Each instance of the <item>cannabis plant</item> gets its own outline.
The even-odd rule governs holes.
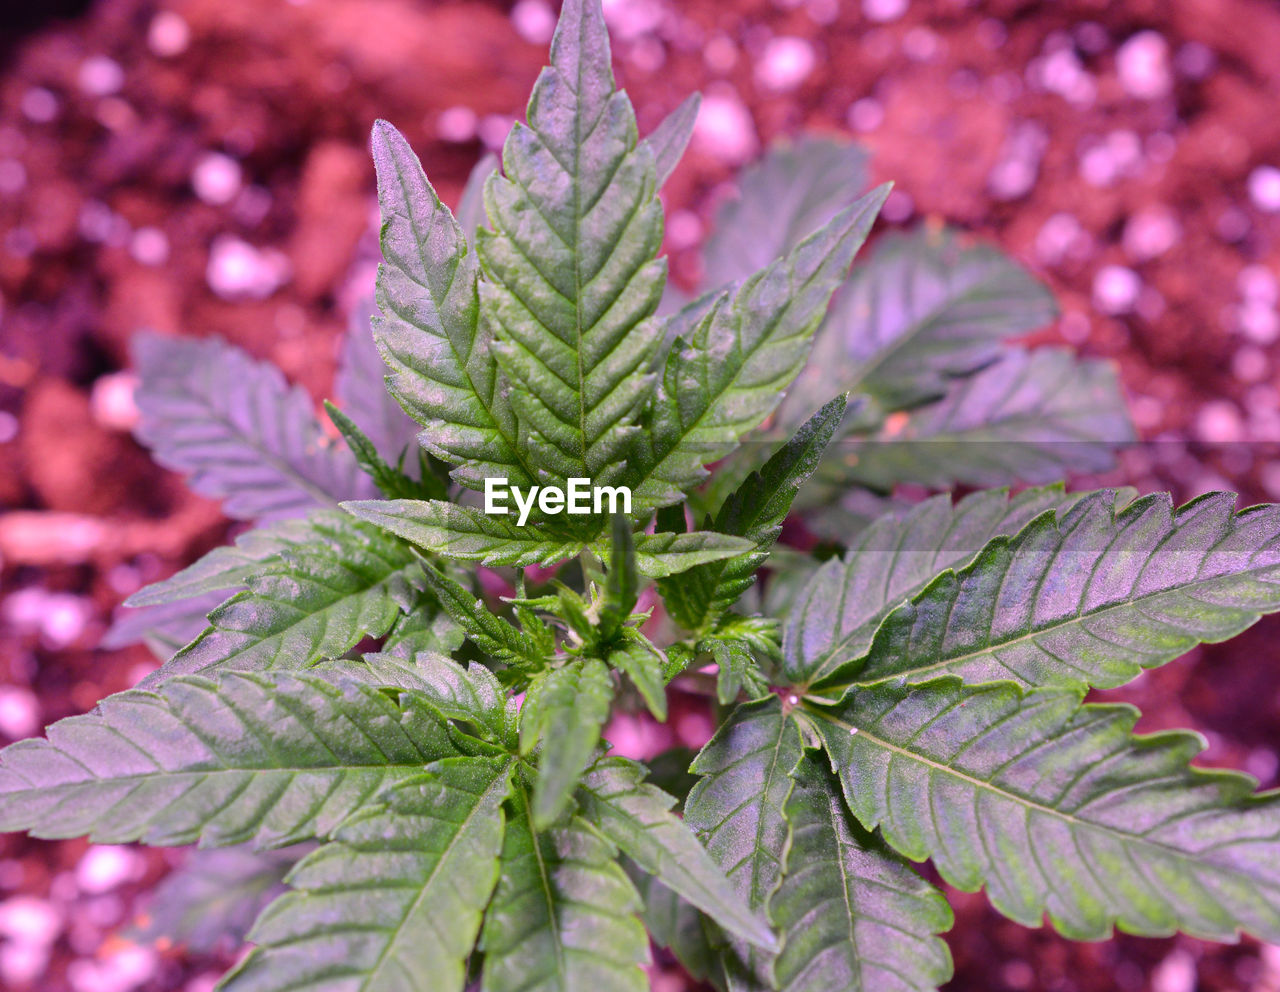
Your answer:
[[[861,153],[829,140],[782,147],[748,175],[707,248],[707,293],[665,301],[658,188],[683,150],[697,106],[692,100],[642,141],[627,97],[615,89],[599,2],[566,0],[546,68],[496,170],[479,168],[456,220],[437,197],[404,139],[384,122],[372,134],[383,226],[373,335],[358,321],[345,347],[330,435],[275,370],[215,341],[141,340],[140,439],[252,529],[129,601],[145,609],[113,631],[116,642],[144,636],[165,662],[141,684],[2,752],[0,827],[46,836],[208,847],[160,897],[179,937],[209,947],[266,903],[247,937],[255,947],[223,981],[224,990],[643,990],[650,937],[718,987],[737,990],[928,990],[949,978],[947,902],[910,864],[927,860],[955,887],[985,891],[1012,920],[1088,940],[1125,932],[1280,940],[1280,799],[1241,774],[1192,768],[1201,740],[1188,732],[1135,737],[1133,708],[1081,703],[1089,687],[1115,687],[1203,642],[1226,639],[1280,606],[1280,507],[1235,511],[1233,497],[1214,493],[1175,510],[1167,497],[1043,488],[977,491],[955,502],[946,490],[1100,467],[1128,430],[1111,370],[1058,351],[1008,349],[1004,341],[1048,319],[1051,303],[1036,282],[1000,255],[935,229],[883,238],[867,264],[849,272],[887,190],[861,194]],[[713,696],[722,722],[687,771],[676,753],[644,765],[611,754],[604,736],[614,711],[644,709],[663,721],[672,687]],[[844,547],[824,560],[773,546],[809,475],[803,523]],[[944,493],[906,504],[897,482]]]

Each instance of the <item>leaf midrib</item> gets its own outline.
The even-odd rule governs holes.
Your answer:
[[[930,664],[881,676],[868,681],[856,681],[822,688],[822,693],[837,692],[841,694],[849,688],[874,686],[898,678],[911,679],[924,674],[968,662],[997,650],[1033,640],[1041,635],[1109,614],[1113,611],[1135,607],[1158,597],[1174,593],[1184,593],[1188,590],[1203,588],[1213,583],[1255,576],[1270,571],[1280,571],[1280,562],[1238,572],[1233,572],[1167,587],[1163,589],[1111,603],[1088,612],[1079,612],[1005,640],[989,643],[982,647],[942,659]],[[1259,611],[1246,607],[1222,607],[1256,615]],[[862,658],[868,658],[875,646],[874,639]],[[901,606],[885,616],[886,621]],[[822,676],[818,675],[811,681],[818,682]],[[840,668],[844,662],[831,667]],[[848,663],[860,660],[854,657]]]
[[[1123,844],[1140,844],[1156,849],[1175,860],[1199,867],[1207,867],[1248,879],[1257,885],[1257,878],[1246,871],[1219,862],[1198,859],[1195,854],[1152,838],[1147,834],[1127,833],[1114,827],[1082,819],[1073,814],[1020,795],[919,753],[884,740],[863,726],[847,722],[826,711],[816,709],[805,702],[805,712],[813,717],[844,728],[845,732],[856,731],[856,735],[887,751],[926,766],[932,770],[965,782],[976,789],[988,792],[1003,800],[1065,822],[1073,829],[1089,830],[1109,836]]]
[[[493,780],[476,799],[475,803],[446,845],[427,876],[420,885],[418,894],[393,930],[390,938],[384,946],[377,959],[360,984],[360,989],[369,989],[386,961],[393,945],[397,943],[411,920],[415,917],[441,869],[463,837],[467,834],[472,823],[484,808],[489,797],[496,790],[504,791],[505,778],[510,772],[514,759],[509,758],[501,767],[496,769]],[[500,803],[493,809],[500,811]]]

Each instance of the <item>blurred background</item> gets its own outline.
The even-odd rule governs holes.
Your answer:
[[[395,0],[46,0],[5,6],[0,21],[0,744],[26,736],[131,684],[154,663],[143,648],[102,652],[96,645],[123,597],[227,539],[227,520],[136,446],[128,341],[137,330],[226,338],[283,369],[318,398],[327,395],[349,307],[371,286],[376,216],[367,138],[374,117],[387,117],[407,134],[447,203],[483,151],[498,149],[542,62],[555,19],[555,3]],[[700,241],[717,205],[733,194],[733,174],[773,139],[805,130],[853,135],[873,151],[872,175],[898,183],[881,226],[946,221],[997,243],[1054,287],[1064,315],[1035,338],[1116,360],[1143,440],[1108,480],[1187,497],[1218,487],[1240,491],[1245,502],[1280,498],[1280,316],[1280,4],[1254,0],[606,0],[617,68],[646,132],[693,89],[705,95],[690,152],[664,190],[672,276],[686,287],[698,281]],[[235,952],[224,943],[197,951],[144,938],[156,885],[186,854],[0,837],[0,991],[208,992]],[[1002,921],[978,895],[954,894],[956,990],[1280,991],[1280,947],[1215,947],[1184,938],[1077,945]],[[1123,691],[1146,711],[1142,729],[1189,726],[1207,734],[1206,762],[1244,768],[1275,786],[1280,738],[1280,624],[1263,622],[1227,646],[1204,648]],[[670,959],[659,957],[652,986],[667,992],[687,987]]]

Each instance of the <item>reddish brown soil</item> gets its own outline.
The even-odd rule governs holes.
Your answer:
[[[224,539],[227,525],[216,508],[149,463],[127,434],[127,341],[141,327],[177,334],[220,334],[280,366],[320,397],[330,388],[337,337],[371,260],[372,171],[364,151],[371,120],[386,116],[408,133],[444,198],[453,201],[482,144],[441,136],[442,111],[467,106],[480,118],[518,113],[544,52],[518,34],[505,4],[398,0],[101,0],[84,19],[44,28],[11,46],[0,70],[0,412],[0,454],[1,682],[33,694],[40,725],[90,707],[101,695],[128,687],[149,659],[142,649],[103,653],[95,645],[120,599]],[[1250,500],[1280,497],[1276,334],[1263,305],[1240,317],[1245,295],[1265,296],[1280,275],[1280,216],[1257,191],[1258,167],[1280,163],[1280,7],[1262,0],[1058,0],[917,0],[901,18],[874,24],[855,0],[618,0],[618,67],[647,131],[691,89],[738,97],[749,109],[758,143],[805,128],[848,133],[853,103],[878,177],[897,182],[896,219],[942,219],[993,239],[1041,272],[1062,298],[1065,320],[1037,337],[1117,359],[1146,444],[1111,479],[1187,496],[1221,485]],[[955,990],[1280,990],[1280,952],[1249,942],[1226,949],[1183,938],[1076,945],[1004,922],[979,896],[956,895]],[[1189,725],[1209,735],[1208,762],[1243,766],[1275,785],[1280,716],[1278,625],[1272,621],[1223,646],[1206,648],[1114,695],[1141,705],[1147,729]],[[171,859],[148,853],[145,874],[106,896],[85,897],[73,878],[84,842],[47,843],[0,837],[0,902],[22,894],[49,901],[64,917],[48,970],[30,986],[49,992],[105,988],[84,965],[111,962],[119,930]],[[673,274],[686,285],[697,280],[698,223],[709,221],[733,168],[725,147],[698,141],[667,187]],[[286,258],[293,276],[264,300],[224,300],[211,291],[205,274],[214,237],[229,233]],[[1141,99],[1126,89],[1117,68],[1119,46],[1146,29],[1163,38],[1173,64],[1169,92]],[[802,38],[818,61],[795,88],[774,93],[757,73],[775,36]],[[143,990],[202,989],[225,963],[165,948]],[[212,150],[239,161],[245,189],[226,205],[205,203],[192,192],[192,170]],[[1092,301],[1105,265],[1128,269],[1142,284],[1132,312],[1105,317]],[[59,623],[23,622],[14,595],[47,592],[36,609]],[[1036,181],[1021,191],[1001,167],[1010,157],[1031,169]],[[1173,221],[1175,233],[1152,258],[1140,247]],[[117,90],[111,72],[92,56],[108,56],[123,73]],[[654,988],[681,988],[675,972],[663,972]],[[158,264],[153,233],[163,233],[169,256]],[[183,24],[190,44],[173,52]]]

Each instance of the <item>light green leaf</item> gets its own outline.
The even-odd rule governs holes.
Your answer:
[[[778,943],[763,916],[751,912],[686,824],[670,811],[675,799],[645,781],[647,772],[641,764],[622,758],[606,757],[596,762],[584,777],[577,793],[581,815],[647,872],[707,914],[724,929],[762,948],[775,949]]]
[[[338,513],[314,514],[308,520],[313,536],[259,568],[246,588],[209,614],[210,628],[139,685],[148,689],[175,675],[199,673],[219,668],[243,671],[277,668],[301,669],[320,659],[342,654],[365,636],[382,636],[414,598],[413,585],[422,579],[413,551],[379,530]]]
[[[1055,481],[1068,472],[1090,473],[1108,470],[1114,463],[1114,450],[1132,441],[1134,435],[1113,365],[1105,362],[1079,359],[1065,350],[1042,348],[1030,352],[1010,349],[998,363],[954,384],[944,399],[889,422],[879,433],[864,440],[843,439],[820,468],[805,495],[817,500],[854,483],[888,493],[898,483],[913,483],[942,491],[959,485],[998,486],[1019,481],[1041,483]]]
[[[155,845],[253,843],[258,846],[279,846],[329,834],[340,821],[386,786],[419,773],[423,764],[454,754],[443,719],[414,696],[403,697],[399,703],[381,692],[355,684],[331,684],[318,677],[281,672],[256,674],[223,673],[214,681],[195,676],[168,680],[157,693],[134,690],[107,697],[93,713],[62,720],[49,727],[48,740],[25,740],[0,751],[0,830],[27,830],[37,837],[59,838],[86,835],[96,842],[117,843],[139,840]]]
[[[865,655],[879,624],[897,606],[920,593],[939,573],[970,563],[990,541],[1002,535],[1012,535],[1049,509],[1067,510],[1086,494],[1066,494],[1060,486],[1027,490],[1011,498],[1004,490],[968,495],[953,506],[949,495],[936,496],[900,513],[882,517],[859,535],[843,558],[828,560],[813,576],[787,609],[783,643],[784,671],[793,683],[806,685]]]
[[[641,143],[649,147],[653,155],[658,187],[665,183],[677,165],[689,141],[697,118],[701,100],[700,94],[694,93],[689,96],[656,127]]]
[[[807,135],[795,141],[781,141],[772,145],[760,161],[743,170],[739,177],[740,197],[727,202],[718,212],[704,248],[705,285],[718,287],[743,280],[792,250],[799,242],[829,222],[841,209],[854,202],[867,183],[867,151],[845,140]],[[844,390],[835,387],[827,392],[827,397]]]
[[[700,632],[729,610],[751,584],[781,532],[782,524],[800,487],[817,466],[844,413],[847,399],[841,395],[827,404],[769,459],[760,471],[751,475],[725,502],[706,528],[715,532],[745,537],[756,545],[749,553],[696,567],[683,573],[677,581],[659,580],[658,587],[673,618],[688,630]]]
[[[637,915],[639,896],[614,858],[617,850],[581,818],[573,815],[565,824],[544,831],[533,826],[526,812],[529,798],[517,784],[502,852],[500,880],[485,917],[481,941],[483,956],[481,992],[648,992],[649,984],[642,966],[649,961],[647,938]]]
[[[520,750],[528,755],[539,742],[538,769],[531,812],[534,825],[542,830],[556,821],[568,804],[583,771],[590,762],[609,714],[613,693],[613,684],[606,666],[596,658],[575,659],[535,679],[528,691],[521,711]]]
[[[685,804],[685,822],[697,832],[714,861],[724,870],[747,909],[762,911],[781,881],[788,827],[782,811],[792,787],[791,775],[803,755],[803,744],[795,721],[785,716],[777,696],[737,707],[697,757],[691,769],[699,778]],[[741,941],[732,938],[720,957],[731,988],[750,988],[770,984],[770,958]]]
[[[852,811],[866,828],[880,827],[888,843],[912,860],[930,859],[948,882],[967,892],[984,885],[995,908],[1026,926],[1039,926],[1045,913],[1060,932],[1073,939],[1100,940],[1110,936],[1113,924],[1134,935],[1166,935],[1178,930],[1207,939],[1234,940],[1240,928],[1267,941],[1280,940],[1280,795],[1253,795],[1254,780],[1240,774],[1192,769],[1187,764],[1205,745],[1199,736],[1181,731],[1134,738],[1137,711],[1125,705],[1081,705],[1074,690],[1040,689],[1025,692],[1009,682],[968,686],[950,677],[916,687],[885,684],[849,693],[838,707],[812,712]]]
[[[540,472],[540,482],[559,483],[571,477],[587,477],[602,485],[615,483],[636,430],[635,413],[652,392],[653,378],[647,370],[662,338],[652,316],[665,284],[666,261],[655,259],[663,236],[653,149],[638,142],[634,112],[626,95],[615,89],[602,10],[598,0],[566,0],[551,47],[550,66],[539,75],[527,111],[528,125],[515,124],[502,150],[505,176],[491,176],[484,195],[492,231],[479,231],[476,247],[486,275],[479,288],[486,321],[495,329],[494,354],[513,387],[510,401],[519,415],[521,448]]]
[[[878,837],[864,829],[847,811],[838,783],[819,755],[809,754],[800,764],[784,811],[790,826],[786,874],[769,904],[770,914],[782,931],[784,946],[774,965],[778,988],[784,992],[826,992],[835,988],[851,992],[879,992],[890,989],[905,992],[928,992],[951,978],[952,966],[947,944],[934,935],[950,929],[954,917],[942,893],[923,880]]]
[[[387,992],[426,989],[461,992],[465,983],[467,962],[497,877],[505,823],[501,804],[510,786],[510,759],[448,758],[429,765],[424,774],[401,783],[384,795],[382,805],[360,811],[343,824],[332,841],[305,858],[289,875],[292,891],[268,906],[248,938],[258,946],[219,986],[220,992],[277,992],[281,990]]]
[[[373,321],[378,347],[391,370],[389,388],[405,410],[426,429],[419,436],[420,443],[436,457],[456,467],[451,475],[461,484],[479,489],[486,477],[504,477],[519,485],[528,485],[532,477],[518,453],[517,430],[491,350],[490,336],[480,320],[477,288],[478,265],[457,224],[426,179],[419,162],[403,136],[384,120],[374,125],[372,144],[382,215],[381,246],[384,261],[378,272],[377,300],[381,315]]]
[[[748,539],[705,531],[695,531],[681,534],[666,532],[635,535],[636,564],[640,572],[648,576],[660,578],[676,574],[701,564],[741,555],[751,550],[755,545]]]
[[[708,475],[703,466],[723,457],[734,449],[742,435],[755,428],[774,410],[803,363],[832,293],[845,276],[889,189],[882,186],[837,215],[829,224],[796,247],[791,254],[760,271],[733,292],[722,295],[688,338],[675,340],[668,353],[661,386],[650,411],[646,433],[637,442],[629,477],[636,506],[645,509],[676,502]]]
[[[402,500],[347,501],[341,507],[358,518],[368,521],[425,549],[455,559],[478,561],[491,565],[550,565],[574,556],[583,549],[583,542],[577,539],[557,537],[534,525],[518,526],[514,516],[491,516],[474,507],[435,500]]]
[[[1010,678],[1024,685],[1116,687],[1133,679],[1143,670],[1170,662],[1199,643],[1224,641],[1255,623],[1262,614],[1280,610],[1280,505],[1264,504],[1234,513],[1234,494],[1210,493],[1174,510],[1167,493],[1144,497],[1118,511],[1113,494],[1105,491],[1087,497],[1059,515],[1044,514],[1012,537],[995,538],[965,569],[945,572],[883,621],[864,659],[855,660],[831,676],[830,682],[870,682],[902,677],[914,682],[949,673],[971,682]]]
[[[860,264],[836,296],[831,312],[817,335],[812,356],[779,413],[782,424],[795,424],[827,397],[844,390],[872,397],[885,410],[901,409],[944,394],[952,377],[971,374],[1001,356],[1004,340],[1040,329],[1051,321],[1057,311],[1051,292],[1008,255],[984,244],[965,244],[956,232],[923,227],[911,233],[890,235],[879,241],[865,263]]]

